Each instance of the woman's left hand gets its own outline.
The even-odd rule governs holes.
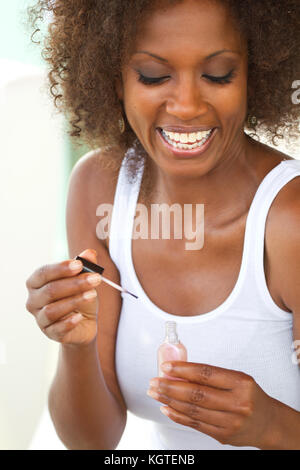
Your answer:
[[[176,423],[193,428],[214,438],[221,443],[236,446],[249,446],[264,449],[270,448],[274,434],[273,418],[279,402],[265,393],[251,376],[241,372],[208,365],[188,362],[174,361],[163,364],[173,365],[170,370],[163,368],[163,372],[171,378],[156,377],[150,381],[150,388],[147,393],[153,398],[169,406],[161,407],[161,411]],[[183,379],[182,381],[172,380],[171,376]]]

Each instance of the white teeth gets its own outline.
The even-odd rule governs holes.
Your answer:
[[[171,140],[177,143],[195,143],[196,141],[200,142],[200,141],[208,136],[211,132],[211,130],[207,131],[200,131],[196,133],[176,133],[168,131],[163,131],[164,135],[165,135]]]
[[[193,149],[197,147],[200,147],[207,141],[211,134],[213,129],[206,131],[194,133],[187,134],[183,133],[176,133],[165,131],[162,128],[161,132],[163,136],[168,143],[176,148],[184,149],[189,150]]]
[[[186,143],[190,140],[188,140],[188,135],[186,134],[180,134],[180,142],[182,143]],[[170,139],[173,140],[171,136],[170,135]]]

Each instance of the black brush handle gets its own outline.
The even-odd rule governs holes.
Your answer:
[[[81,272],[92,273],[99,273],[101,276],[102,272],[103,274],[104,268],[99,265],[93,263],[79,256],[76,256],[75,260],[80,260],[83,264],[83,268]]]

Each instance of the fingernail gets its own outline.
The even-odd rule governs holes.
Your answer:
[[[151,379],[149,382],[151,388],[152,387],[157,388],[158,386],[158,380],[154,378],[155,379]]]
[[[166,362],[167,363],[163,363],[161,366],[162,370],[165,372],[170,372],[172,368],[172,365],[171,364]]]
[[[74,315],[71,320],[73,322],[71,323],[76,323],[80,321],[83,317],[82,314],[78,313],[79,314]]]
[[[99,274],[92,274],[87,277],[87,282],[93,285],[94,285],[98,284],[101,280],[101,278]]]
[[[160,410],[164,415],[168,416],[169,413],[167,408],[163,406],[162,407],[161,405]]]
[[[69,269],[74,270],[79,270],[77,269],[82,268],[82,264],[81,261],[76,260],[78,261],[73,261],[69,263]]]
[[[159,394],[155,392],[152,390],[147,390],[147,395],[151,397],[152,398],[157,399],[159,398]]]
[[[86,299],[88,299],[93,298],[97,296],[97,292],[94,290],[90,290],[92,291],[87,291],[83,293],[83,297]]]

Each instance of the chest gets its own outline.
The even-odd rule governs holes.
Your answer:
[[[152,240],[148,239],[132,239],[132,259],[137,276],[147,296],[161,309],[174,315],[187,316],[204,314],[217,308],[229,297],[238,279],[242,261],[247,213],[235,223],[225,229],[204,233],[203,248],[196,250],[187,250],[185,240],[165,239]],[[280,259],[280,253],[273,253],[269,248],[272,244],[274,214],[270,211],[266,227],[264,253],[264,271],[267,285],[271,296],[276,304],[284,310],[289,311],[282,301],[278,288],[278,281],[276,275],[276,266]]]

